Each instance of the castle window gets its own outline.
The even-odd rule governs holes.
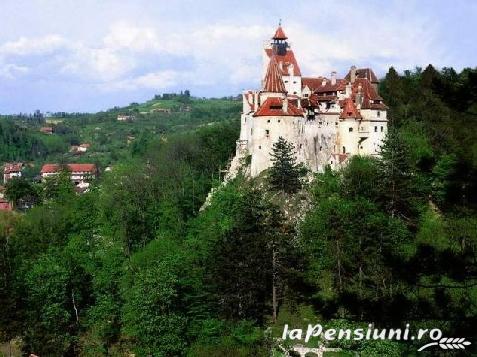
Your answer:
[[[264,131],[266,132],[266,137],[269,137],[270,133],[270,131],[268,130]]]
[[[296,95],[298,93],[295,91],[292,93]]]
[[[360,149],[363,149],[363,146],[360,146]]]
[[[331,161],[330,164],[333,165],[333,161]]]
[[[381,127],[381,131],[382,133],[384,129],[382,125]]]
[[[261,149],[261,146],[260,146],[257,148]]]
[[[342,148],[343,154],[347,153],[346,152],[346,149],[344,145]]]
[[[349,132],[353,132],[353,128],[351,126],[349,129]]]
[[[251,128],[251,136],[253,133],[253,128]]]
[[[335,122],[336,127],[338,124],[338,122]]]
[[[300,144],[299,146],[300,150],[302,148],[302,144]]]
[[[285,80],[284,83],[288,83],[288,80]]]
[[[267,123],[270,123],[270,119],[269,120],[268,118]]]
[[[322,146],[320,146],[319,149],[319,151],[322,151]]]
[[[380,111],[377,111],[377,117],[380,117]]]
[[[280,123],[280,119],[278,119],[278,123]]]
[[[376,132],[378,131],[378,127],[376,125],[374,128],[375,133]]]
[[[296,84],[298,82],[294,81],[293,80],[293,84]]]

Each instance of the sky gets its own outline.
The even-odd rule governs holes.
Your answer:
[[[238,1],[188,0],[0,0],[0,114],[40,111],[92,112],[148,100],[156,94],[189,89],[194,96],[219,97],[239,94],[242,90],[259,88],[261,78],[263,45],[273,34],[280,19],[304,76],[328,76],[334,69],[343,77],[351,65],[371,68],[382,77],[390,66],[402,71],[431,63],[437,67],[451,66],[458,70],[477,66],[477,42],[475,38],[477,11],[477,0],[302,0],[292,1],[242,0]]]

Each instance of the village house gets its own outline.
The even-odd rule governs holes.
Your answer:
[[[11,211],[13,210],[13,206],[12,205],[5,197],[5,188],[4,186],[0,186],[0,211]]]
[[[40,173],[43,181],[48,178],[59,174],[62,170],[66,170],[70,172],[70,179],[76,186],[81,187],[88,187],[90,181],[96,178],[98,172],[97,168],[95,164],[87,164],[79,163],[77,164],[68,164],[64,165],[54,164],[47,164],[43,165]]]
[[[135,120],[136,119],[134,115],[130,115],[120,114],[117,116],[117,120],[119,121],[126,122],[131,122]]]
[[[70,149],[70,153],[71,152],[75,154],[81,154],[87,152],[87,151],[90,147],[90,144],[88,143],[83,143],[85,144],[76,145],[72,145]]]
[[[5,163],[4,166],[3,178],[3,182],[6,183],[12,178],[16,177],[18,178],[22,176],[23,163]]]
[[[42,132],[42,133],[50,135],[53,134],[53,128],[51,127],[42,127],[40,128],[40,132]]]
[[[336,169],[346,164],[352,155],[379,155],[380,147],[387,132],[387,108],[378,92],[378,79],[370,68],[358,69],[353,65],[344,78],[338,78],[334,70],[329,77],[306,77],[302,75],[300,67],[283,29],[279,26],[271,40],[265,47],[263,53],[263,73],[260,90],[248,90],[243,93],[243,106],[240,136],[236,148],[236,154],[231,164],[229,175],[234,176],[244,159],[251,164],[246,168],[252,176],[256,176],[271,166],[271,155],[273,144],[281,137],[294,145],[298,162],[302,163],[313,172],[323,171],[326,166]]]

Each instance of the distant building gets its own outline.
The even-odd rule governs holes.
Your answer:
[[[84,143],[79,145],[78,150],[80,152],[85,152],[90,148],[90,144],[88,143]]]
[[[40,129],[40,133],[41,132],[45,134],[49,134],[49,135],[53,134],[53,128],[51,127],[41,127]]]
[[[0,200],[0,211],[12,211],[13,208],[11,203],[7,200],[5,198],[1,197]]]
[[[21,163],[5,163],[4,168],[3,179],[4,183],[6,183],[12,178],[16,177],[20,177],[22,176],[22,172],[23,164]]]
[[[13,207],[11,203],[5,198],[5,188],[4,186],[0,186],[0,211],[12,211]]]
[[[119,121],[126,122],[131,122],[135,120],[136,119],[134,115],[128,115],[120,114],[117,116],[117,120]]]
[[[40,173],[43,180],[56,175],[60,172],[65,169],[70,172],[70,178],[73,183],[77,186],[82,187],[88,187],[89,183],[92,179],[96,178],[98,172],[97,168],[95,164],[87,164],[80,163],[76,164],[68,164],[63,166],[56,164],[47,164],[43,165]]]
[[[78,146],[79,145],[72,145],[70,149],[70,152],[77,154],[80,154],[85,152],[90,148],[90,144],[86,143],[85,143]]]
[[[173,111],[169,108],[155,108],[151,111],[153,112],[160,113],[170,113]]]

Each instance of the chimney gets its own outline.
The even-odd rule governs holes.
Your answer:
[[[254,94],[254,98],[253,102],[254,106],[254,111],[255,113],[258,109],[258,105],[259,107],[258,102],[259,96],[258,92],[255,92]]]
[[[336,83],[336,71],[332,71],[331,74],[331,85],[335,85]]]
[[[361,106],[363,101],[362,88],[361,84],[359,84],[358,87],[358,91],[356,95],[356,103],[357,109],[361,109]]]
[[[354,83],[356,78],[356,66],[352,65],[354,66],[351,66],[350,71],[350,79],[351,83]]]

